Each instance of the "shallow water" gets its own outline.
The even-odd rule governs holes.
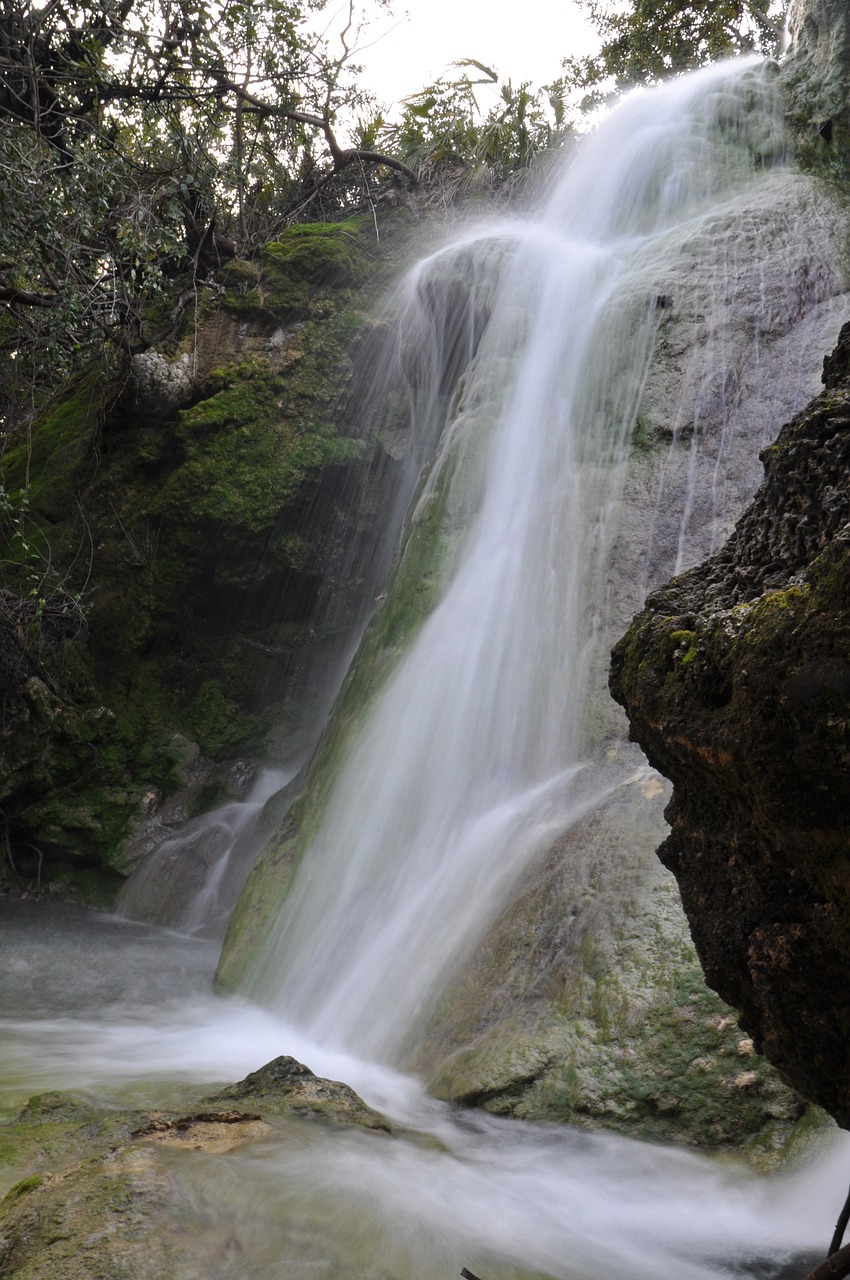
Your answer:
[[[778,1275],[786,1262],[798,1276],[828,1240],[850,1161],[850,1145],[836,1142],[804,1170],[786,1177],[758,1178],[734,1162],[573,1129],[516,1122],[450,1108],[426,1096],[413,1078],[310,1045],[280,1018],[241,998],[219,999],[210,992],[216,947],[194,938],[54,904],[0,901],[0,1095],[7,1116],[31,1093],[59,1087],[134,1106],[162,1105],[186,1086],[234,1081],[281,1053],[301,1058],[319,1074],[347,1081],[372,1105],[421,1135],[388,1140],[368,1133],[326,1131],[320,1125],[293,1124],[285,1142],[265,1142],[220,1156],[176,1153],[168,1158],[190,1194],[196,1216],[228,1225],[234,1256],[218,1259],[209,1274],[226,1280],[343,1275],[438,1277],[456,1275],[463,1265],[488,1280],[512,1276],[598,1277],[602,1280],[675,1275],[685,1280],[749,1275],[769,1259],[765,1275]],[[188,1248],[206,1249],[201,1233]]]

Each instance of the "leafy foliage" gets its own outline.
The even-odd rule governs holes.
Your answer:
[[[235,256],[276,237],[293,221],[335,219],[395,195],[398,185],[424,180],[443,198],[453,199],[459,187],[510,186],[540,152],[560,144],[570,131],[565,102],[582,95],[588,107],[614,88],[659,77],[732,52],[775,49],[774,0],[582,0],[603,40],[597,56],[565,62],[565,76],[540,90],[499,78],[494,70],[470,58],[405,102],[398,122],[383,121],[359,83],[356,53],[363,23],[350,0],[338,36],[318,37],[313,28],[325,0],[47,0],[0,0],[0,430],[24,425],[40,400],[74,371],[112,345],[135,352],[176,332],[195,281]],[[340,121],[360,118],[349,146],[340,142]]]
[[[625,5],[617,0],[578,0],[603,41],[598,54],[564,60],[567,84],[585,93],[581,109],[590,109],[612,92],[658,80],[710,62],[740,54],[755,52],[774,57],[779,50],[783,6],[772,0],[627,0]]]
[[[496,71],[471,58],[454,64],[460,74],[452,78],[442,78],[405,100],[400,121],[383,127],[381,136],[386,145],[398,151],[407,162],[433,179],[436,173],[451,171],[462,177],[475,176],[497,183],[528,167],[537,154],[560,143],[569,130],[566,123],[562,80],[535,91],[527,81],[515,87],[510,80],[500,82]],[[481,99],[493,98],[491,106],[482,108]]]
[[[357,85],[354,55],[360,30],[352,0],[342,33],[333,43],[314,34],[311,23],[323,0],[94,0],[47,0],[41,9],[21,0],[0,0],[0,416],[8,426],[22,420],[39,397],[103,347],[104,338],[134,352],[173,329],[180,290],[172,281],[192,282],[240,252],[273,237],[295,218],[335,216],[373,198],[393,170],[414,179],[413,171],[392,156],[339,143],[336,121],[342,109],[370,111],[369,101]]]

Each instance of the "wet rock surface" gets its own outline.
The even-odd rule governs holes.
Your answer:
[[[631,717],[632,735],[675,787],[667,815],[673,830],[658,852],[676,875],[698,952],[710,985],[738,1011],[741,1024],[762,1052],[801,1093],[825,1107],[845,1128],[850,1122],[850,1000],[846,980],[850,955],[850,496],[850,326],[844,325],[836,351],[824,363],[824,392],[782,430],[776,442],[763,453],[765,480],[722,553],[654,593],[614,651],[610,688]]]
[[[607,693],[607,653],[648,591],[719,549],[760,482],[759,452],[774,438],[777,424],[802,408],[818,390],[822,358],[849,312],[837,245],[845,243],[845,210],[833,191],[805,175],[767,169],[759,181],[698,227],[690,223],[634,277],[615,314],[631,336],[655,297],[655,351],[642,389],[608,573],[606,611],[588,694],[586,755],[597,777],[631,779],[563,835],[515,888],[503,911],[452,977],[406,1063],[441,1097],[505,1115],[616,1129],[634,1136],[746,1151],[758,1161],[780,1162],[797,1125],[802,1105],[761,1058],[741,1060],[736,1027],[727,1008],[705,988],[672,877],[658,864],[654,851],[666,835],[664,786],[626,742],[626,721]],[[225,990],[262,980],[277,915],[365,710],[435,600],[441,572],[471,516],[461,485],[455,493],[450,450],[428,480],[427,501],[419,500],[400,566],[368,630],[300,798],[258,859],[232,920],[217,977]],[[502,354],[491,360],[486,335],[464,378],[456,450],[497,418]],[[612,389],[628,379],[628,361],[617,356],[604,374]],[[458,281],[453,279],[445,310],[457,307]],[[625,338],[610,350],[628,351]]]
[[[280,1057],[239,1083],[211,1096],[188,1095],[182,1110],[121,1111],[72,1094],[53,1092],[32,1097],[13,1122],[0,1127],[0,1155],[11,1155],[21,1176],[0,1202],[0,1275],[32,1280],[60,1276],[68,1280],[144,1280],[168,1276],[203,1277],[220,1274],[225,1261],[238,1262],[238,1243],[226,1215],[214,1217],[196,1191],[197,1167],[202,1161],[204,1176],[215,1176],[216,1164],[238,1150],[246,1150],[271,1139],[305,1141],[305,1123],[391,1134],[391,1124],[364,1104],[347,1085],[319,1078],[293,1058]]]
[[[253,1100],[256,1104],[302,1116],[315,1116],[328,1123],[363,1126],[368,1129],[390,1132],[391,1127],[384,1117],[365,1105],[350,1087],[340,1082],[326,1080],[316,1076],[310,1069],[289,1056],[281,1056],[236,1084],[227,1088],[212,1098],[213,1102]]]

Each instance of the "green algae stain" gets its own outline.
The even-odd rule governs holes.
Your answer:
[[[23,1179],[17,1183],[9,1190],[4,1198],[3,1203],[7,1205],[11,1204],[18,1200],[23,1196],[41,1186],[43,1182],[43,1177],[37,1173]]]
[[[237,990],[249,977],[261,983],[263,967],[268,961],[268,946],[279,908],[287,893],[298,865],[314,840],[332,789],[372,705],[438,601],[442,582],[441,569],[452,547],[451,491],[456,469],[454,459],[448,459],[433,489],[424,480],[413,518],[404,530],[404,549],[391,586],[372,619],[342,689],[330,723],[320,743],[303,791],[293,806],[289,821],[268,843],[251,872],[229,926],[216,978],[220,990]]]
[[[259,723],[255,718],[242,714],[237,703],[226,697],[219,680],[208,680],[200,688],[182,716],[185,729],[207,754],[217,757],[230,748],[236,748],[248,737],[257,730]]]

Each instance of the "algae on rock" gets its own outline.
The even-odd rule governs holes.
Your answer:
[[[231,919],[217,976],[221,988],[231,990],[259,980],[279,910],[296,871],[315,834],[335,779],[372,705],[440,597],[453,558],[474,514],[480,477],[474,460],[497,415],[499,385],[487,363],[475,376],[475,357],[487,324],[487,299],[510,244],[498,242],[487,259],[493,275],[482,278],[481,264],[472,256],[449,254],[442,269],[415,282],[415,299],[405,316],[400,355],[402,379],[410,399],[408,414],[411,448],[422,471],[416,486],[409,484],[410,505],[401,534],[401,546],[389,585],[379,599],[306,776],[302,792],[257,859]],[[432,327],[446,343],[433,363],[422,331]],[[455,343],[457,333],[468,335]]]
[[[229,1156],[272,1140],[305,1146],[345,1130],[361,1131],[389,1139],[394,1128],[344,1084],[319,1078],[293,1058],[277,1058],[239,1083],[204,1096],[198,1088],[187,1092],[180,1110],[123,1110],[69,1094],[53,1093],[32,1097],[18,1116],[0,1128],[0,1149],[12,1143],[21,1176],[0,1200],[0,1273],[28,1280],[88,1280],[100,1276],[125,1280],[159,1280],[172,1274],[204,1280],[234,1248],[245,1226],[224,1192],[213,1217],[208,1210],[210,1195],[219,1196],[218,1176],[227,1182]],[[311,1213],[300,1203],[283,1223],[284,1236],[305,1251],[305,1260],[329,1245],[320,1207]],[[340,1252],[336,1274],[347,1275],[348,1259]]]

